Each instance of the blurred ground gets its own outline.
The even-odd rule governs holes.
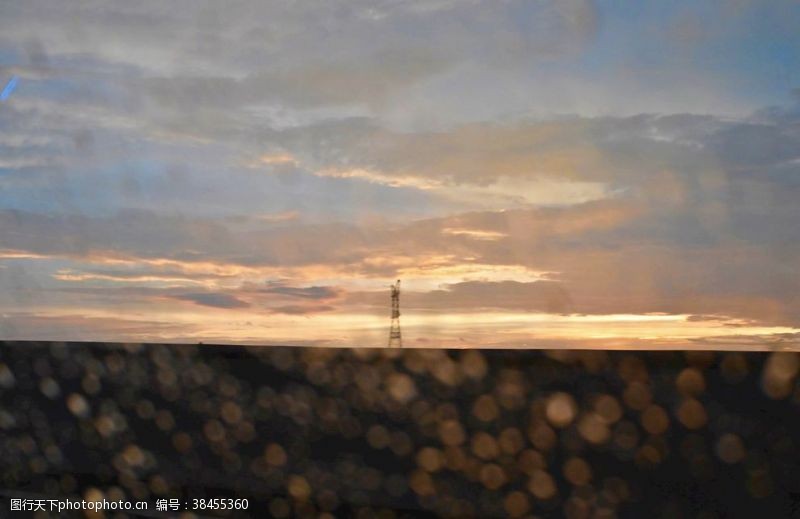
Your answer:
[[[800,358],[797,353],[776,353],[315,349],[305,348],[77,343],[4,343],[0,346],[0,516],[23,517],[8,511],[10,494],[54,498],[153,500],[161,498],[233,497],[250,499],[249,512],[228,512],[229,517],[591,517],[800,517],[800,387],[797,380]],[[224,517],[221,511],[180,517]]]

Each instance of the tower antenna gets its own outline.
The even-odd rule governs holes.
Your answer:
[[[402,341],[399,318],[400,316],[399,302],[400,292],[400,280],[397,280],[395,284],[391,285],[391,322],[389,336],[388,347],[395,347],[402,348]]]

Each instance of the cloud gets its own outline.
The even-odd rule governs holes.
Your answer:
[[[263,287],[254,287],[252,290],[260,294],[272,294],[294,298],[318,300],[325,300],[334,298],[338,296],[339,292],[331,287],[319,286],[301,287],[291,286],[283,282],[269,282]]]
[[[322,312],[329,312],[334,310],[334,307],[327,305],[285,305],[272,308],[271,312],[292,315],[301,315],[316,314]]]
[[[562,314],[572,312],[573,305],[569,294],[561,284],[548,281],[523,282],[509,281],[492,282],[486,281],[468,281],[443,286],[443,288],[424,292],[419,292],[412,289],[404,291],[402,296],[403,307],[414,312],[436,312],[445,315],[452,312],[460,312],[466,309],[472,312],[480,312],[488,310],[506,310]],[[386,307],[386,292],[376,294],[364,293],[354,293],[349,295],[351,301],[355,303],[369,302],[380,308]]]
[[[488,231],[475,229],[453,228],[444,228],[441,233],[449,235],[470,237],[471,239],[492,241],[504,238],[507,235],[503,233],[494,231]]]
[[[0,333],[5,340],[71,341],[119,341],[122,336],[132,341],[159,342],[179,337],[185,339],[191,336],[194,328],[183,323],[169,323],[154,319],[134,319],[86,316],[76,312],[59,315],[31,312],[13,312],[0,315]]]
[[[250,304],[231,295],[219,293],[186,293],[173,296],[177,300],[189,301],[202,306],[206,306],[216,308],[231,309],[248,308]]]
[[[715,154],[706,152],[701,146],[721,127],[737,127],[736,123],[725,124],[722,120],[696,116],[645,116],[625,118],[563,118],[545,121],[525,120],[500,123],[480,123],[459,125],[435,132],[395,132],[361,119],[347,120],[307,129],[284,132],[281,138],[290,148],[303,134],[305,150],[299,148],[294,156],[306,157],[312,167],[335,164],[372,173],[372,180],[388,182],[416,178],[420,182],[441,182],[449,187],[466,184],[490,186],[506,178],[536,180],[587,181],[619,184],[641,182],[661,170],[672,168],[702,170],[714,165]]]
[[[33,67],[47,63],[55,72],[66,57],[87,56],[99,62],[130,67],[134,76],[154,78],[152,85],[136,84],[147,96],[169,108],[185,107],[187,102],[224,108],[276,101],[304,106],[331,103],[369,102],[471,59],[504,66],[526,60],[549,58],[581,48],[596,30],[595,13],[591,3],[583,0],[532,3],[519,0],[485,1],[335,1],[315,5],[279,2],[240,2],[223,10],[212,2],[180,2],[168,9],[153,5],[140,5],[123,8],[81,5],[81,17],[73,20],[59,4],[44,0],[8,9],[0,26],[7,41],[33,41],[37,52],[28,55]],[[22,21],[28,26],[24,33],[18,29]]]

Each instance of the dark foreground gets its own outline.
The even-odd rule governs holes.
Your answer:
[[[66,343],[0,343],[0,517],[51,516],[55,513],[10,512],[11,498],[149,500],[148,517],[551,517],[800,517],[800,391],[797,380],[800,358],[795,353],[695,353],[390,350],[362,350]],[[156,500],[172,498],[187,510],[197,498],[248,498],[248,511],[156,512]],[[139,517],[133,513],[105,512],[105,517]]]

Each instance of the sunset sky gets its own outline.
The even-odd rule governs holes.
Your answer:
[[[400,278],[403,345],[418,347],[800,348],[800,3],[794,0],[611,1],[605,0],[326,0],[80,2],[0,1],[0,89],[17,76],[17,86],[0,105],[0,339],[148,341],[359,346],[385,346],[389,334],[389,284]]]

